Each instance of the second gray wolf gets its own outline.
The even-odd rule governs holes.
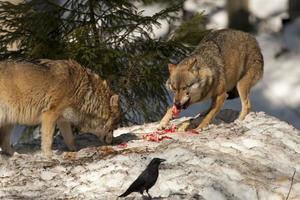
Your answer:
[[[210,32],[200,43],[192,53],[178,64],[168,64],[170,76],[166,83],[167,87],[174,93],[173,103],[176,110],[186,109],[190,105],[210,98],[212,101],[211,105],[198,128],[202,128],[206,127],[220,110],[228,96],[240,96],[242,107],[239,117],[240,121],[244,119],[251,109],[250,96],[250,89],[263,77],[263,67],[264,63],[262,54],[258,43],[254,37],[247,33],[240,31],[228,29],[224,29]],[[169,108],[160,123],[160,129],[167,126],[172,117],[172,108]]]

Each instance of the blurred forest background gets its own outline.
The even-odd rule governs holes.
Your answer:
[[[32,0],[22,1],[18,0],[10,1],[0,0],[0,60],[9,59],[23,59],[30,60],[42,58],[59,59],[73,58],[83,65],[92,69],[110,82],[115,91],[122,95],[122,107],[125,114],[123,118],[123,124],[133,124],[159,120],[170,103],[170,96],[164,85],[168,77],[167,62],[177,63],[191,52],[194,48],[209,31],[227,27],[250,32],[256,36],[262,49],[265,60],[265,72],[264,79],[255,88],[251,98],[253,102],[253,109],[257,111],[264,111],[283,120],[287,121],[300,129],[300,70],[298,66],[300,62],[299,52],[300,36],[300,0],[294,0],[149,0]],[[208,106],[208,101],[192,106],[181,115],[195,115]],[[225,107],[240,110],[240,103],[239,99],[227,102]]]

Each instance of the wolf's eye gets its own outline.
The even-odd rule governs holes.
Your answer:
[[[197,89],[199,87],[199,83],[194,83],[191,85],[191,89]]]
[[[170,85],[171,90],[175,91],[177,89],[172,85]]]

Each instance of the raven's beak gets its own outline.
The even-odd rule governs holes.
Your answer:
[[[165,162],[167,160],[164,159],[160,159],[160,162]]]

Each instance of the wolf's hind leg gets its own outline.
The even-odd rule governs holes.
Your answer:
[[[217,96],[212,98],[212,103],[210,108],[207,114],[202,121],[198,127],[198,129],[201,128],[205,128],[207,126],[220,110],[223,105],[225,101],[228,96],[226,92],[223,93]]]
[[[241,111],[238,119],[241,120],[243,120],[247,114],[251,111],[250,93],[250,88],[251,86],[249,78],[248,79],[244,77],[244,78],[239,81],[237,86],[241,101],[242,109]]]
[[[7,125],[0,128],[0,145],[3,153],[7,154],[11,156],[13,155],[14,151],[15,150],[11,147],[10,140],[11,133],[13,126],[11,125]]]
[[[64,141],[68,148],[68,149],[72,151],[76,151],[76,146],[70,123],[65,121],[59,121],[58,120],[57,125],[63,137]]]
[[[259,76],[256,71],[255,68],[250,68],[249,70],[242,79],[238,82],[237,87],[241,102],[242,108],[238,119],[242,121],[251,110],[250,94],[250,90],[253,85],[258,81],[260,77],[257,76]]]
[[[250,89],[262,78],[263,74],[263,61],[261,57],[261,55],[254,55],[252,60],[251,58],[246,64],[247,66],[251,66],[243,77],[238,81],[237,85],[237,89],[241,100],[242,108],[238,119],[242,121],[251,110],[250,93]]]

